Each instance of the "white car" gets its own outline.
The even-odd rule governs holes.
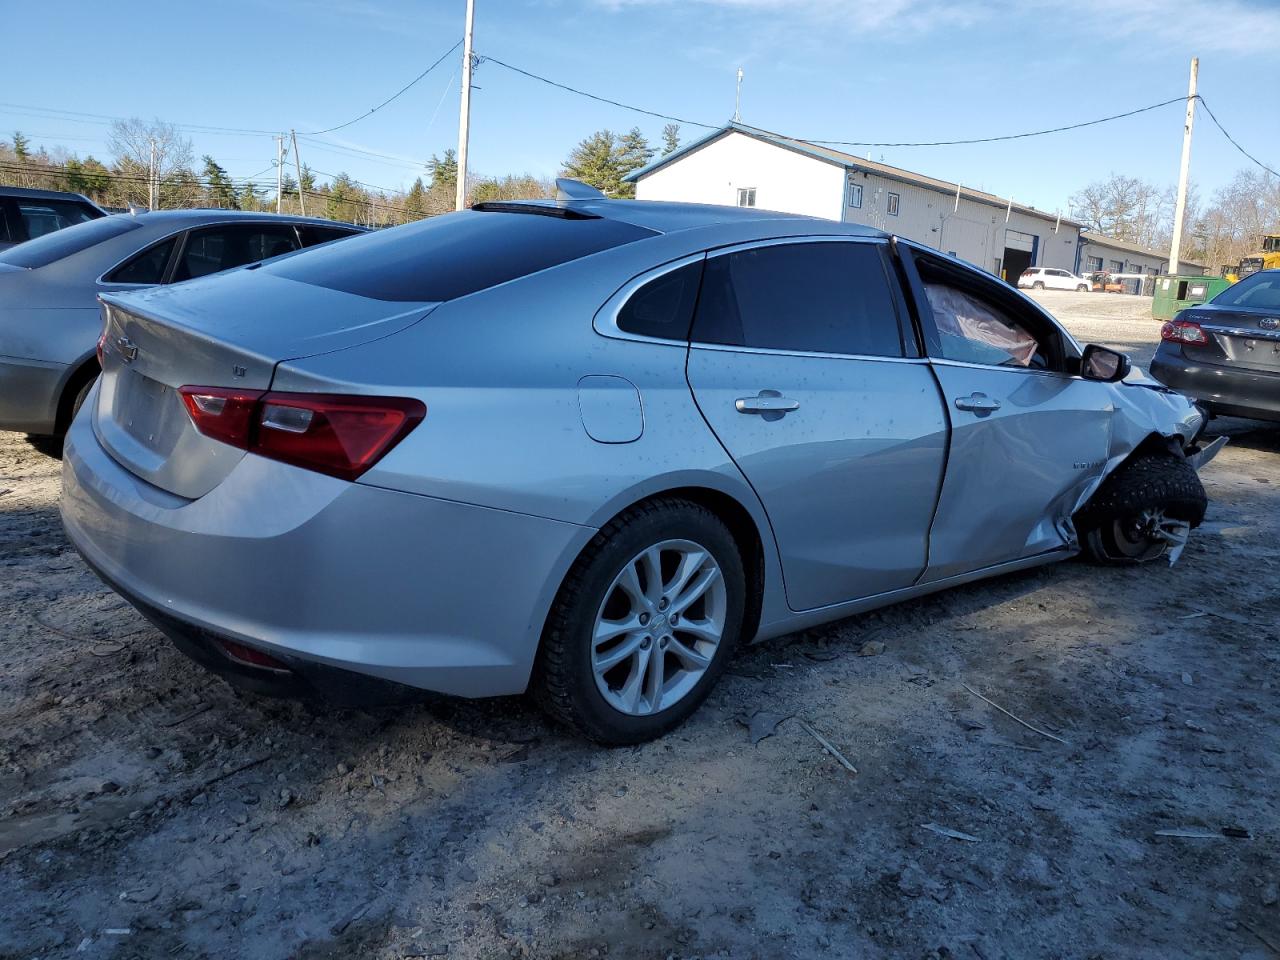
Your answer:
[[[1023,271],[1017,282],[1017,288],[1073,290],[1080,292],[1091,292],[1092,286],[1089,280],[1064,269],[1037,267],[1033,267]]]

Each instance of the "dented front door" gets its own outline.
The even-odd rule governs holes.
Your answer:
[[[1055,372],[934,360],[934,366],[952,422],[951,442],[942,492],[930,534],[930,557],[926,582],[1041,553],[1063,546],[1066,541],[1065,521],[1106,467],[1113,411],[1110,386]]]

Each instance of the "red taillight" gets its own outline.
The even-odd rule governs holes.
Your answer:
[[[1208,336],[1198,323],[1190,321],[1175,320],[1164,323],[1161,329],[1161,337],[1163,341],[1192,345],[1206,345],[1209,341]]]
[[[97,342],[96,349],[96,356],[100,370],[103,366],[105,345],[108,332],[104,329]]]
[[[368,470],[425,417],[426,406],[415,399],[232,390],[188,385],[179,390],[195,427],[207,436],[260,455],[352,481]]]
[[[274,657],[259,650],[238,643],[228,639],[223,638],[216,641],[233,660],[247,665],[280,672],[289,672],[288,665]]]
[[[1020,278],[1028,278],[1033,275],[1033,271],[1029,270],[1024,270],[1022,273]]]
[[[248,449],[256,406],[265,391],[249,391],[223,388],[185,386],[178,390],[194,425],[204,435],[239,448]]]

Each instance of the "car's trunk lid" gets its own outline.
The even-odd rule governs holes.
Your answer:
[[[214,489],[246,454],[242,450],[198,433],[177,391],[184,386],[210,386],[257,391],[269,388],[277,362],[337,351],[395,333],[427,315],[435,304],[386,303],[246,270],[213,279],[132,294],[106,294],[102,373],[93,422],[98,438],[113,457],[141,479],[183,498],[194,499]]]
[[[1196,321],[1225,356],[1225,362],[1238,367],[1269,371],[1280,370],[1280,311],[1255,310],[1239,308],[1229,310],[1221,309],[1198,311],[1185,318]]]

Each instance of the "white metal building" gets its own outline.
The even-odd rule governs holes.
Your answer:
[[[1121,241],[1092,232],[1082,231],[1079,263],[1080,271],[1107,271],[1111,273],[1143,273],[1153,276],[1168,273],[1169,262],[1167,254],[1125,241]],[[1204,275],[1205,267],[1198,263],[1179,259],[1179,274]]]
[[[984,192],[738,123],[731,123],[630,174],[639,199],[745,205],[869,225],[949,253],[1013,281],[1030,265],[1076,270],[1081,224]]]

